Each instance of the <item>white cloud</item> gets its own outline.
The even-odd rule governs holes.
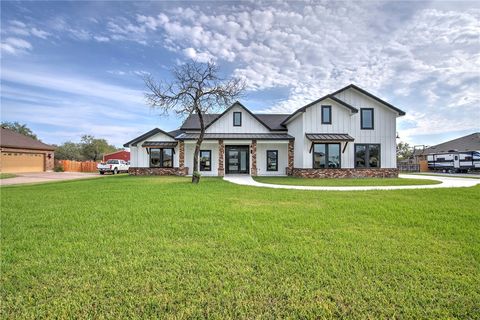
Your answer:
[[[45,39],[51,34],[47,32],[36,28],[35,27],[31,29],[31,34],[35,36],[40,38]]]
[[[415,105],[397,105],[416,116],[424,115],[416,122],[418,127],[409,129],[407,135],[427,131],[429,126],[440,132],[442,127],[452,130],[460,124],[464,127],[478,128],[478,119],[451,113],[456,121],[442,120],[447,110],[460,108],[475,112],[480,104],[479,88],[480,53],[479,26],[480,13],[478,9],[466,8],[459,10],[434,9],[424,6],[411,9],[410,14],[400,18],[385,11],[385,5],[372,2],[354,3],[341,3],[330,2],[302,6],[298,4],[282,3],[272,7],[269,3],[260,4],[255,7],[225,5],[209,11],[208,7],[177,8],[170,10],[167,15],[137,17],[136,23],[139,30],[159,30],[164,33],[164,47],[193,59],[214,59],[231,62],[235,65],[234,74],[246,78],[249,89],[259,91],[271,88],[287,88],[289,97],[267,110],[273,112],[290,112],[315,99],[350,83],[354,83],[385,98],[391,102],[416,100]]]
[[[110,40],[110,38],[109,37],[101,36],[94,36],[94,39],[99,42],[109,42]]]
[[[36,71],[32,68],[27,72],[23,72],[11,69],[5,68],[2,71],[2,80],[13,82],[18,84],[36,87],[73,94],[99,98],[110,101],[125,103],[130,103],[135,105],[144,104],[142,91],[130,89],[126,87],[118,86],[92,79],[82,78],[59,74],[55,74],[50,71],[46,72]]]
[[[23,53],[27,51],[32,49],[32,45],[27,41],[19,38],[11,37],[7,37],[0,45],[1,51],[7,53],[16,55],[17,54]]]
[[[6,29],[4,33],[11,34],[22,36],[34,36],[43,39],[47,39],[47,37],[51,35],[50,33],[40,29],[39,28],[30,26],[20,21],[16,20],[9,21],[9,25]]]

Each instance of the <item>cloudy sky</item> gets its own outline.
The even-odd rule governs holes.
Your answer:
[[[182,119],[160,117],[145,104],[143,96],[145,89],[140,75],[146,71],[158,78],[169,79],[169,68],[192,58],[200,61],[215,60],[224,74],[246,77],[248,88],[241,102],[256,112],[289,113],[327,93],[353,83],[375,94],[408,113],[397,121],[401,140],[416,144],[432,144],[480,130],[480,6],[478,2],[356,2],[199,2],[13,2],[1,1],[1,121],[18,121],[31,127],[44,142],[58,144],[68,140],[77,141],[81,135],[86,133],[105,138],[118,146],[138,135],[155,127],[171,131],[180,125]]]

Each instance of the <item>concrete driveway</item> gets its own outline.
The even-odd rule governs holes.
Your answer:
[[[37,173],[16,173],[17,177],[4,179],[0,179],[0,185],[13,185],[20,184],[37,183],[54,181],[71,180],[90,178],[97,177],[103,177],[98,173],[92,173],[70,172],[39,172]]]

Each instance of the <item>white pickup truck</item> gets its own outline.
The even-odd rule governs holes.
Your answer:
[[[97,169],[98,169],[100,174],[102,175],[106,172],[111,172],[112,174],[116,174],[122,172],[128,172],[129,168],[129,164],[123,160],[113,159],[109,159],[111,160],[106,161],[106,163],[100,163],[97,165]]]

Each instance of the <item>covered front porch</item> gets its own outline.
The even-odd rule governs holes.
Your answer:
[[[287,134],[205,134],[204,140],[200,148],[199,163],[199,172],[204,176],[223,176],[227,174],[243,174],[255,176],[259,175],[266,176],[272,175],[281,176],[290,174],[293,170],[294,149],[293,138]],[[179,155],[179,165],[188,168],[187,173],[189,175],[193,174],[193,156],[196,145],[196,140],[199,134],[193,133],[180,135],[177,139],[180,140],[179,145],[180,150]]]

